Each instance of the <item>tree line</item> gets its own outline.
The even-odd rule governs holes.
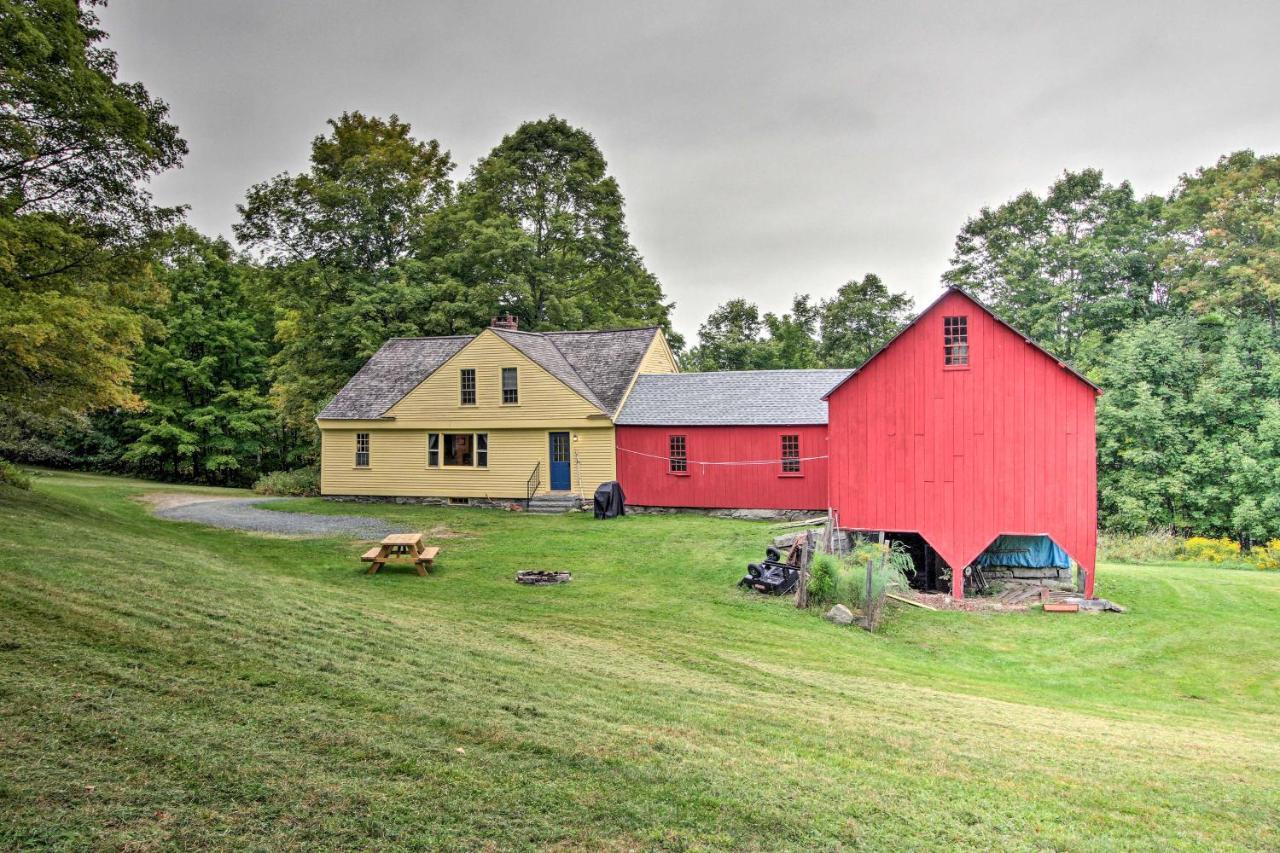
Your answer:
[[[165,105],[138,83],[121,82],[92,7],[67,0],[3,0],[0,97],[0,454],[28,462],[85,466],[208,483],[245,484],[262,472],[308,465],[317,455],[314,414],[388,337],[475,333],[497,314],[514,314],[527,329],[546,330],[659,325],[670,331],[670,304],[626,231],[622,193],[592,135],[554,116],[520,125],[457,181],[452,156],[436,139],[420,140],[402,120],[345,112],[312,141],[307,170],[274,176],[247,189],[234,230],[239,249],[184,225],[182,208],[158,208],[146,190],[147,179],[179,165],[188,150]]]
[[[247,189],[234,230],[237,246],[187,227],[182,207],[158,207],[146,190],[149,179],[180,164],[188,149],[164,104],[138,83],[122,82],[90,4],[66,0],[0,0],[0,456],[26,462],[117,470],[176,480],[245,485],[264,472],[304,467],[316,459],[315,413],[388,337],[475,333],[501,312],[516,315],[524,328],[552,330],[670,324],[671,304],[629,238],[623,195],[592,135],[554,116],[521,124],[460,177],[448,150],[396,118],[345,112],[313,139],[306,170],[270,177]],[[1240,151],[1184,176],[1164,196],[1138,196],[1128,182],[1109,183],[1097,169],[1065,173],[1042,194],[1026,192],[963,223],[944,281],[967,290],[1106,389],[1098,410],[1100,508],[1104,526],[1121,530],[1172,529],[1252,540],[1280,535],[1280,409],[1280,158]],[[827,299],[798,294],[784,314],[763,313],[747,300],[733,299],[711,312],[690,349],[671,334],[685,370],[856,367],[914,314],[912,299],[870,274],[847,282]]]
[[[976,296],[1006,320],[1104,388],[1097,413],[1100,519],[1105,528],[1131,532],[1161,530],[1234,537],[1244,543],[1280,537],[1280,245],[1280,158],[1239,151],[1181,177],[1167,195],[1138,197],[1129,183],[1111,184],[1095,168],[1065,173],[1042,194],[1026,192],[998,207],[984,208],[962,225],[944,281]],[[890,293],[873,275],[843,286],[834,299],[819,302],[797,295],[790,314],[762,316],[751,303],[733,299],[712,312],[688,358],[700,369],[831,366],[854,367],[892,336],[913,306],[903,295]]]

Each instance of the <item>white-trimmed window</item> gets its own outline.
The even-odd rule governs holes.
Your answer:
[[[464,368],[460,370],[460,404],[464,406],[472,406],[476,405],[476,370],[473,368]]]
[[[969,353],[967,333],[967,316],[944,316],[944,365],[948,367],[967,367],[969,363]]]
[[[354,463],[356,467],[365,468],[370,466],[370,434],[366,432],[359,432],[355,434],[355,458]]]
[[[488,433],[433,433],[427,434],[427,467],[462,468],[487,468],[489,459]]]
[[[502,404],[518,404],[519,400],[518,379],[518,369],[514,367],[504,367],[501,374],[502,390]]]

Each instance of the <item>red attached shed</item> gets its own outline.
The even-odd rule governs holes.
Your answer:
[[[1092,597],[1097,533],[1095,419],[1097,387],[991,313],[985,306],[959,290],[949,289],[890,342],[828,394],[829,502],[842,529],[918,533],[952,569],[952,595],[964,595],[964,570],[1001,534],[1048,536],[1083,568],[1086,594]]]
[[[848,370],[766,370],[639,376],[616,420],[617,475],[630,505],[654,507],[825,511],[828,501],[825,393],[850,374]]]

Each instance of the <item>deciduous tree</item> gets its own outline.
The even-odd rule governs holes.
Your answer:
[[[152,98],[141,84],[118,81],[115,54],[101,45],[105,37],[89,2],[83,6],[69,0],[0,0],[0,403],[31,412],[48,413],[136,405],[129,387],[132,355],[144,338],[143,309],[163,297],[151,270],[155,238],[178,219],[180,210],[154,207],[144,185],[151,176],[177,165],[187,150],[162,101]]]
[[[1160,199],[1138,199],[1127,181],[1115,186],[1105,182],[1099,170],[1089,169],[1064,173],[1042,198],[1029,191],[996,208],[984,208],[961,229],[945,282],[960,286],[987,303],[1013,325],[1061,357],[1088,367],[1095,362],[1105,343],[1124,328],[1152,315],[1165,296],[1157,277],[1158,262],[1153,251],[1160,223]]]
[[[592,135],[554,116],[521,125],[476,165],[461,187],[457,204],[452,211],[450,235],[452,246],[444,270],[458,281],[497,287],[503,308],[520,318],[526,327],[540,329],[604,328],[641,325],[669,325],[669,308],[657,279],[646,268],[626,229],[622,193]]]
[[[841,286],[834,297],[821,302],[817,313],[821,330],[818,352],[821,363],[827,367],[857,367],[886,342],[911,318],[914,302],[906,293],[891,292],[878,276],[868,273],[860,280],[853,279]]]
[[[1167,206],[1167,239],[1164,244],[1163,269],[1173,283],[1174,295],[1197,313],[1220,311],[1235,317],[1264,316],[1275,330],[1280,299],[1280,155],[1260,156],[1246,150],[1224,156],[1213,166],[1182,177]]]
[[[161,331],[140,353],[134,383],[145,409],[123,426],[130,441],[124,460],[143,473],[217,483],[245,483],[257,475],[263,457],[273,455],[275,414],[268,402],[267,343],[261,336],[246,280],[256,272],[235,257],[224,240],[208,240],[187,227],[177,230],[165,255],[162,277],[171,298],[156,317]]]

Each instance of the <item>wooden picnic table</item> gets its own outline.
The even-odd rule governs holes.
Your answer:
[[[361,560],[372,564],[366,573],[371,575],[376,573],[382,566],[391,561],[412,562],[418,574],[425,577],[440,548],[424,546],[422,533],[402,533],[389,535],[383,539],[380,545],[372,548],[362,555]]]

